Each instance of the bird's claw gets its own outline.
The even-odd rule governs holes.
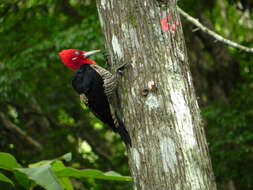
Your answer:
[[[115,72],[122,73],[122,71],[127,65],[131,63],[132,62],[128,61],[119,66],[115,69],[117,71]]]

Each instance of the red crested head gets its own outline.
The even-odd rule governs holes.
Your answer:
[[[78,69],[82,64],[95,64],[96,62],[92,60],[88,59],[89,56],[94,54],[100,51],[101,50],[95,50],[87,52],[84,52],[80,50],[76,49],[65,49],[67,50],[62,50],[59,54],[64,65],[68,67],[69,69],[74,70]]]

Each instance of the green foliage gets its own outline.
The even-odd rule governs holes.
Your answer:
[[[13,180],[11,180],[3,174],[1,172],[0,175],[0,181],[1,181],[12,184],[14,187],[14,183],[11,181]]]
[[[112,171],[104,173],[98,170],[91,169],[79,170],[72,168],[66,168],[56,172],[56,175],[59,177],[63,177],[61,176],[67,177],[84,178],[93,178],[107,180],[124,181],[132,181],[132,178],[130,177],[122,176],[116,172]]]
[[[242,174],[247,174],[249,170],[253,169],[252,165],[248,163],[252,162],[253,154],[252,141],[253,143],[253,111],[252,107],[253,103],[252,99],[253,89],[252,87],[253,77],[252,69],[253,63],[252,55],[239,52],[232,48],[229,48],[234,60],[238,63],[238,69],[240,73],[240,79],[235,83],[235,87],[232,91],[226,102],[220,102],[214,101],[204,108],[202,110],[203,115],[207,123],[207,134],[210,145],[210,150],[217,182],[222,182],[232,180],[234,181],[237,187],[242,187],[242,189],[252,189],[253,185],[252,179],[253,175],[244,175],[242,178]],[[216,28],[222,35],[240,43],[250,46],[249,40],[253,35],[252,30],[250,33],[248,27],[244,23],[240,12],[236,10],[235,6],[227,6],[227,20],[220,16],[218,16],[222,10],[218,5],[212,12],[212,18]],[[226,30],[224,30],[224,26],[227,26]]]
[[[21,168],[17,170],[27,175],[29,179],[34,181],[34,182],[48,190],[63,190],[63,189],[53,172],[53,171],[51,168],[51,164],[50,162],[40,166],[32,168]]]
[[[84,106],[80,106],[79,98],[70,85],[73,73],[63,66],[58,54],[62,49],[73,48],[85,50],[104,49],[104,42],[99,23],[95,1],[66,0],[11,0],[1,0],[0,6],[0,112],[5,113],[7,119],[43,146],[43,151],[38,151],[23,138],[13,132],[5,129],[0,122],[0,149],[6,153],[0,153],[0,172],[1,189],[13,189],[12,183],[15,189],[28,189],[37,185],[46,186],[50,184],[70,190],[75,188],[70,178],[76,178],[80,183],[80,189],[102,190],[128,190],[132,188],[129,177],[118,176],[117,173],[102,173],[101,171],[114,170],[125,175],[129,175],[125,148],[118,135],[113,134]],[[252,145],[252,120],[253,112],[252,108],[253,56],[228,47],[229,54],[225,56],[234,60],[235,64],[229,66],[239,70],[239,75],[231,78],[226,78],[228,71],[221,66],[223,63],[215,62],[214,56],[222,56],[220,52],[215,55],[211,53],[203,40],[203,48],[196,50],[190,47],[195,44],[188,43],[188,50],[197,55],[197,60],[202,61],[198,52],[202,51],[209,65],[203,65],[209,71],[216,69],[223,72],[224,81],[236,81],[226,95],[225,101],[218,101],[219,97],[209,98],[208,94],[213,90],[211,86],[199,96],[206,98],[202,113],[207,122],[206,130],[216,178],[219,184],[232,179],[238,189],[252,189],[253,185],[252,179],[253,175],[247,171],[252,171],[253,154]],[[253,42],[252,26],[253,12],[241,12],[252,9],[252,0],[228,0],[214,1],[180,0],[177,4],[190,14],[201,19],[203,15],[211,21],[216,31],[230,39],[251,47]],[[73,154],[72,163],[66,163],[71,159],[69,154],[56,159],[46,160],[61,155],[71,150]],[[212,81],[210,75],[206,71],[198,81]],[[104,61],[102,55],[96,55],[92,58],[102,65]],[[95,180],[96,177],[100,179],[124,179],[125,183],[108,180]],[[130,15],[131,24],[135,25],[135,19]],[[239,1],[243,6],[243,10],[237,8]],[[199,33],[195,32],[193,37],[200,37]],[[36,174],[45,176],[43,178],[37,178]],[[45,184],[45,178],[51,183]],[[185,33],[186,41],[189,33]],[[89,174],[94,178],[86,178]],[[80,168],[93,168],[88,170]],[[201,74],[203,70],[197,70]],[[223,3],[223,7],[218,3]]]
[[[70,167],[66,167],[63,163],[63,160],[67,161],[71,161],[71,153],[66,154],[56,159],[50,160],[45,160],[29,165],[29,168],[21,168],[20,164],[16,160],[13,156],[7,153],[0,152],[0,165],[2,169],[13,172],[14,176],[19,179],[17,183],[19,183],[24,187],[30,190],[34,188],[38,185],[48,190],[62,190],[64,189],[69,190],[73,190],[73,187],[69,177],[72,177],[81,179],[83,178],[108,180],[117,181],[132,181],[131,177],[121,175],[113,171],[111,171],[104,173],[98,170],[92,169],[88,169],[78,170]],[[0,172],[0,181],[6,182],[14,185],[14,182],[3,174]],[[20,179],[20,174],[25,174]],[[27,185],[27,181],[29,181],[29,185]],[[11,161],[9,166],[9,160]]]
[[[20,136],[9,131],[3,130],[0,135],[0,144],[1,150],[13,154],[24,165],[55,157],[71,150],[74,156],[71,166],[77,168],[95,168],[103,171],[114,170],[125,175],[130,174],[125,153],[125,148],[119,137],[110,132],[88,109],[82,110],[78,96],[71,87],[71,78],[73,73],[63,65],[58,54],[62,49],[73,48],[84,50],[104,49],[104,42],[99,23],[95,1],[61,0],[54,1],[50,0],[33,1],[29,0],[21,1],[17,0],[11,1],[0,1],[0,101],[0,112],[6,113],[6,117],[28,135],[43,145],[43,151],[39,152]],[[114,187],[118,189],[129,189],[131,185],[119,182],[88,179],[82,181],[82,188],[92,189],[110,189]],[[29,188],[31,182],[22,171],[13,171],[15,177],[11,178],[3,173],[8,178],[15,181],[15,189]],[[71,189],[69,184],[68,177],[63,177],[57,182],[67,189]],[[99,64],[104,64],[102,54],[91,57]],[[44,166],[44,171],[49,173],[53,165]],[[90,148],[89,152],[83,150],[84,141]],[[104,140],[107,144],[95,141]],[[106,142],[103,134],[107,133]],[[85,135],[90,137],[86,142]],[[111,149],[116,151],[107,151]]]
[[[253,91],[252,87],[245,85],[236,90],[233,94],[230,99],[228,104],[220,103],[214,103],[209,106],[205,107],[202,111],[203,115],[206,120],[208,124],[207,132],[210,143],[210,150],[216,176],[219,181],[225,180],[232,180],[236,181],[238,185],[242,185],[246,184],[249,189],[253,187],[252,179],[252,175],[247,175],[241,178],[241,173],[246,173],[253,168],[249,165],[246,167],[241,167],[242,165],[246,165],[252,159],[253,153],[253,149],[252,145],[253,139],[253,122],[252,95]]]
[[[19,168],[21,167],[13,156],[7,153],[1,152],[0,153],[0,168],[5,170],[12,171],[15,169],[13,168]]]

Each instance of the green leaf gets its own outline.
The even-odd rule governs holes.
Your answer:
[[[55,162],[57,159],[60,160],[71,161],[72,157],[72,154],[71,153],[67,153],[62,156],[56,159],[50,160],[44,160],[31,164],[29,164],[29,168],[32,168],[47,164],[51,164]]]
[[[62,160],[62,159],[68,162],[72,160],[72,153],[70,152],[68,153],[67,153],[60,157],[59,159]]]
[[[52,164],[50,163],[54,162],[54,160],[44,160],[31,164],[29,164],[29,168],[33,168],[48,164]]]
[[[4,175],[5,174],[0,173],[0,181],[6,182],[12,184],[14,187],[14,184],[9,178]]]
[[[51,164],[52,167],[51,167],[54,172],[59,171],[66,168],[64,164],[62,163],[63,162],[58,160]]]
[[[27,175],[29,179],[33,180],[39,185],[43,187],[48,190],[63,190],[62,186],[59,183],[51,168],[51,165],[48,163],[37,167],[31,168],[18,168],[17,170]]]
[[[69,190],[74,190],[72,184],[69,179],[70,178],[64,177],[59,177],[57,178],[64,189]]]
[[[10,171],[13,171],[14,168],[20,168],[21,166],[11,154],[5,153],[4,152],[0,152],[0,168]]]
[[[90,178],[106,180],[119,181],[132,181],[132,178],[128,176],[123,176],[113,171],[108,172],[104,173],[98,170],[92,169],[77,170],[77,169],[66,167],[66,168],[59,171],[56,171],[55,173],[57,177],[68,177],[85,178]]]
[[[57,176],[57,178],[64,189],[69,190],[73,190],[73,188],[72,184],[69,179],[68,177],[61,177]],[[54,172],[59,171],[65,168],[66,168],[64,164],[63,165],[62,161],[55,161],[52,165],[52,169]]]
[[[13,171],[13,172],[17,181],[18,181],[18,183],[26,189],[29,189],[30,186],[32,181],[28,179],[28,178],[25,174],[20,172],[16,170]]]

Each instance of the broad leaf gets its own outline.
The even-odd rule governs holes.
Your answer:
[[[5,174],[0,173],[0,181],[1,181],[12,184],[14,187],[14,184],[9,178],[4,175]]]
[[[73,187],[71,182],[68,177],[61,177],[57,176],[57,178],[64,189],[69,190],[73,190]],[[63,161],[58,161],[60,160],[56,161],[53,163],[52,164],[52,169],[54,172],[59,171],[65,168],[66,168],[62,162]]]
[[[55,161],[53,160],[43,160],[41,161],[27,165],[30,167],[28,168],[34,168],[44,165],[49,164],[49,165],[53,162]]]
[[[19,171],[27,175],[29,179],[30,179],[34,180],[37,184],[43,187],[48,190],[63,190],[62,186],[60,185],[51,168],[51,166],[49,163],[37,167],[31,168],[22,168],[16,169]]]
[[[72,153],[70,152],[68,153],[67,153],[60,157],[59,159],[62,160],[62,159],[68,162],[72,160]]]
[[[90,178],[106,180],[119,181],[132,181],[132,178],[128,176],[123,176],[117,173],[112,171],[104,173],[98,170],[92,169],[77,170],[77,169],[66,167],[68,168],[62,169],[64,170],[56,171],[55,173],[57,177],[67,177],[84,178]]]
[[[1,152],[0,153],[0,168],[10,171],[11,171],[15,168],[19,168],[21,167],[20,165],[12,155],[7,153]]]
[[[29,168],[32,168],[40,166],[46,164],[52,164],[52,163],[56,161],[54,160],[60,160],[71,161],[72,157],[72,154],[71,153],[67,153],[65,154],[62,156],[61,156],[58,158],[51,160],[44,160],[31,164],[29,164]]]
[[[13,172],[17,181],[18,181],[18,183],[26,189],[29,189],[32,183],[32,181],[23,173],[17,170],[14,170]]]

